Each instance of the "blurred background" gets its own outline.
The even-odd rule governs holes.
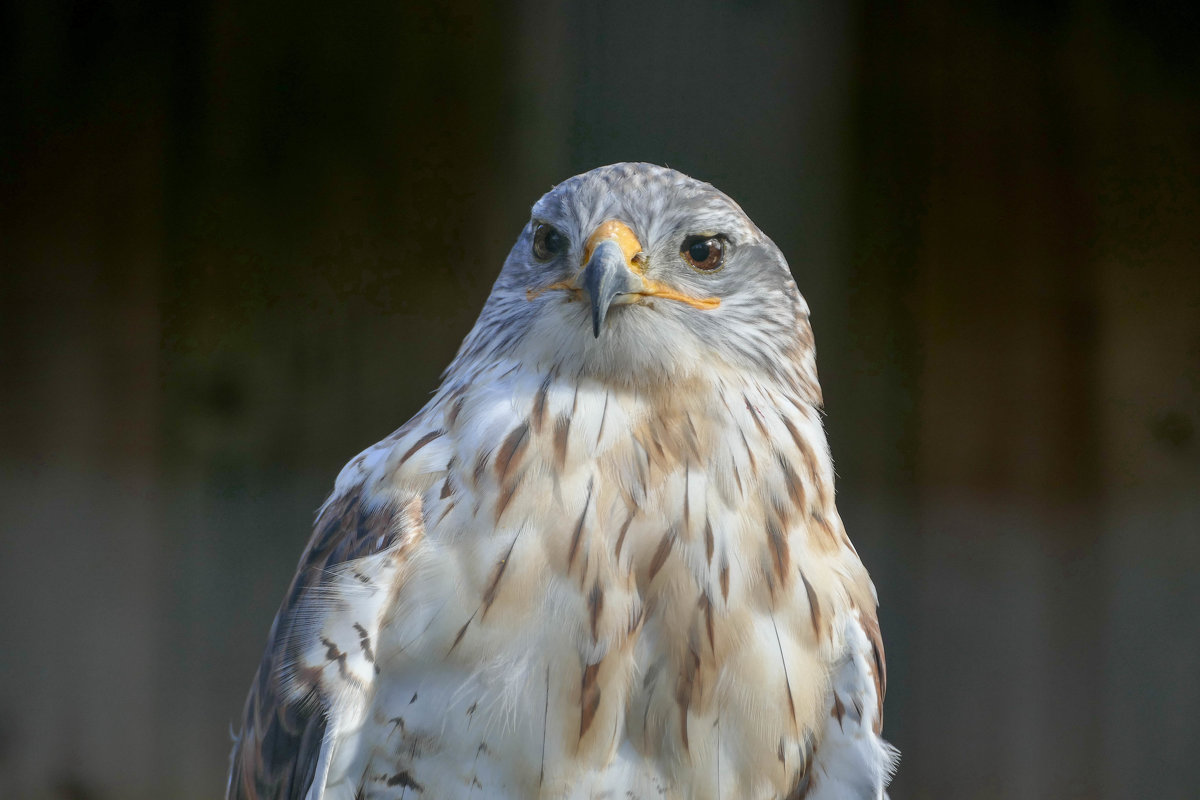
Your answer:
[[[24,798],[203,798],[222,792],[231,735],[269,627],[318,508],[342,464],[421,407],[476,316],[533,200],[564,177],[615,160],[662,162],[722,187],[780,244],[812,309],[843,517],[878,585],[890,674],[885,733],[904,753],[892,798],[1194,798],[1200,732],[1200,12],[1195,4],[1129,2],[692,3],[685,9],[646,1],[569,5],[542,0],[342,8],[318,2],[49,2],[0,5],[0,797]]]

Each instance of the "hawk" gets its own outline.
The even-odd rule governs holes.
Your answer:
[[[676,170],[629,162],[603,167],[562,182],[537,202],[480,315],[430,402],[399,430],[354,458],[339,474],[269,635],[231,758],[229,798],[712,798],[882,798],[897,755],[880,735],[886,671],[873,586],[838,516],[807,307],[779,250],[725,194]]]

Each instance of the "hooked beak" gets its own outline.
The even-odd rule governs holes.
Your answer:
[[[594,337],[599,338],[601,328],[614,301],[630,302],[646,289],[642,278],[633,272],[628,265],[620,244],[615,239],[606,239],[595,245],[590,258],[581,275],[581,287],[587,294],[591,302],[592,321]]]

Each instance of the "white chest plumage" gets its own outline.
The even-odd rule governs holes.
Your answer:
[[[798,399],[710,374],[704,383],[649,394],[501,363],[440,394],[405,429],[361,455],[344,470],[330,504],[361,502],[379,543],[372,554],[349,560],[305,594],[287,669],[293,691],[327,698],[329,718],[313,797],[580,797],[765,798],[879,796],[891,755],[872,728],[878,719],[872,589],[834,510],[828,457],[817,411]],[[861,793],[840,789],[835,760],[851,758],[869,766]]]

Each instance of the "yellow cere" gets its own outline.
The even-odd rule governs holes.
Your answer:
[[[634,257],[642,251],[642,245],[632,230],[626,223],[615,219],[604,222],[595,230],[586,243],[583,264],[589,261],[596,246],[601,242],[607,240],[613,240],[617,242],[625,257],[626,263],[632,271],[638,274],[642,274],[642,268],[640,264],[635,262]]]

